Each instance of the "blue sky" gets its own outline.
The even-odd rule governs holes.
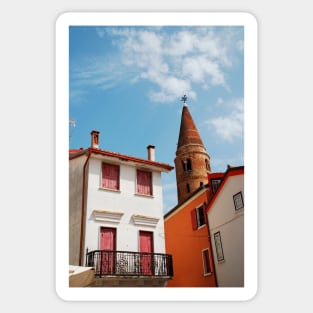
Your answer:
[[[211,168],[213,172],[226,171],[227,164],[244,165],[244,143],[243,134],[244,102],[244,28],[240,26],[180,27],[109,26],[71,26],[69,32],[69,118],[75,121],[75,127],[70,125],[70,149],[90,147],[90,131],[95,130],[100,131],[100,148],[111,151],[143,158],[147,157],[147,146],[151,144],[156,147],[155,155],[156,161],[169,164],[174,166],[174,161],[179,132],[181,113],[183,105],[181,98],[185,93],[188,97],[187,104],[211,159]],[[175,170],[168,174],[163,174],[163,183],[164,213],[174,207],[177,203]]]

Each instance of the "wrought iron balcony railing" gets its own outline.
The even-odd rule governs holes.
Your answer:
[[[155,253],[142,253],[126,251],[96,250],[87,252],[86,257],[86,266],[94,268],[95,276],[101,277],[106,276],[144,276],[173,277],[173,271],[172,256],[167,254]]]

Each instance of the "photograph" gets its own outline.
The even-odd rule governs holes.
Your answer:
[[[245,13],[147,13],[67,13],[60,16],[56,24],[57,176],[57,208],[57,290],[63,299],[93,300],[133,299],[134,292],[143,299],[185,300],[248,299],[255,295],[257,276],[255,247],[257,206],[256,195],[257,134],[256,129],[257,95],[256,80],[257,60],[256,47],[257,29],[254,17]]]

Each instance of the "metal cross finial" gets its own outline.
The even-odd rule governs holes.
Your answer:
[[[181,99],[182,102],[183,100],[184,104],[186,104],[187,99],[188,99],[186,95],[184,95]]]

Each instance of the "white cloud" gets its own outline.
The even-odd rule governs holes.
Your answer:
[[[228,31],[226,36],[223,32],[214,32],[212,28],[189,28],[191,27],[176,32],[166,31],[162,27],[161,29],[145,28],[112,28],[109,33],[113,36],[114,42],[121,52],[123,56],[123,62],[125,66],[132,67],[137,74],[136,77],[151,82],[154,86],[152,90],[148,91],[151,100],[159,102],[175,101],[182,93],[187,93],[190,98],[196,98],[195,86],[198,85],[206,90],[211,86],[219,86],[227,87],[225,80],[225,69],[232,65],[231,56],[236,47],[236,43],[233,38],[233,46]],[[102,36],[102,32],[98,32],[99,36]],[[222,40],[227,37],[226,43]]]
[[[173,76],[159,75],[157,76],[159,77],[154,77],[154,82],[157,83],[160,88],[160,91],[156,92],[151,92],[150,95],[150,99],[159,102],[175,101],[185,90],[189,97],[195,97],[195,93],[191,90],[190,84],[187,80],[179,79]]]
[[[145,91],[151,100],[157,102],[174,102],[183,94],[187,94],[189,98],[195,100],[197,96],[196,90],[206,90],[215,86],[219,86],[229,91],[227,83],[227,69],[232,66],[234,55],[243,49],[243,40],[237,34],[236,28],[200,27],[184,27],[180,28],[162,27],[96,27],[96,33],[101,40],[110,40],[115,46],[115,54],[108,57],[108,53],[104,57],[96,56],[80,64],[78,69],[71,69],[71,83],[73,88],[79,88],[83,85],[94,86],[101,89],[107,89],[114,88],[117,84],[127,81],[132,84],[147,81],[151,83],[150,87]],[[227,132],[230,127],[223,129],[219,125],[233,124],[234,116],[230,117],[221,117],[211,122],[221,136],[229,139],[235,136]]]
[[[230,114],[226,115],[219,116],[211,119],[206,122],[209,126],[209,127],[213,128],[216,133],[216,135],[225,140],[231,143],[235,139],[243,137],[244,115],[243,113],[244,103],[242,98],[240,98],[224,104],[230,107]],[[219,99],[219,105],[223,104],[222,99]]]
[[[70,75],[71,77],[71,89],[81,89],[82,86],[95,86],[100,89],[104,90],[112,88],[122,81],[126,79],[130,80],[135,78],[133,73],[122,68],[119,63],[115,58],[108,60],[102,59],[97,59],[89,60],[85,61],[82,65],[78,66],[72,66]]]
[[[195,57],[189,57],[184,60],[183,72],[186,77],[190,77],[191,80],[195,82],[206,83],[208,79],[212,85],[224,85],[224,76],[220,67],[218,63],[213,61],[209,59],[203,55],[200,55]]]
[[[164,46],[164,53],[168,55],[176,57],[177,56],[182,56],[192,52],[194,50],[196,42],[196,38],[195,34],[194,34],[189,31],[181,31],[179,32],[174,34],[170,36],[168,36],[167,40],[168,44]]]

